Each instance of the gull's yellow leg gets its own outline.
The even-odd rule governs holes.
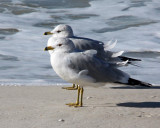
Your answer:
[[[82,87],[81,89],[78,85],[78,92],[77,99],[76,103],[69,103],[65,105],[67,105],[77,107],[82,107],[83,103],[83,91],[84,91]],[[80,101],[79,102],[79,97],[80,97]],[[80,96],[81,95],[81,98]]]
[[[78,92],[77,99],[76,103],[69,103],[65,105],[74,106],[79,104],[79,99],[80,91],[80,87],[78,85]]]
[[[83,93],[84,91],[83,86],[80,91],[81,96],[80,101],[80,102],[79,106],[82,107],[83,105]]]
[[[72,87],[62,87],[62,89],[73,90],[77,90],[78,89],[78,85],[73,84]]]

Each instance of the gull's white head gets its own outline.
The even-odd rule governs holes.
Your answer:
[[[61,24],[56,27],[50,32],[45,32],[44,35],[53,35],[53,37],[55,37],[60,38],[58,37],[63,38],[68,38],[73,37],[73,33],[72,29],[69,25],[65,25]]]
[[[51,46],[48,46],[43,50],[48,51],[48,49],[51,55],[53,52],[62,52],[60,53],[65,52],[70,52],[75,49],[75,47],[73,43],[70,39],[66,38],[58,38],[60,39],[55,39],[53,43],[51,44],[49,45]]]

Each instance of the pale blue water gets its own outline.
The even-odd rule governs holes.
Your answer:
[[[75,35],[87,37],[106,42],[112,39],[117,39],[118,43],[114,51],[125,50],[127,56],[137,57],[144,61],[137,63],[140,67],[130,66],[121,68],[133,77],[154,84],[160,84],[160,8],[160,1],[156,0],[84,0],[62,0],[64,1],[55,0],[0,0],[0,85],[45,85],[68,84],[68,83],[59,78],[52,69],[50,65],[49,54],[43,50],[47,43],[49,36],[43,36],[43,32],[52,30],[57,25],[62,23],[71,25],[74,31]]]

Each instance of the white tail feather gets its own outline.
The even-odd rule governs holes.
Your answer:
[[[111,40],[107,42],[106,45],[107,46],[109,46],[111,44],[112,40]]]
[[[118,65],[121,66],[125,66],[128,62],[128,59],[127,61],[119,62],[115,63]]]
[[[113,53],[111,57],[114,58],[120,56],[124,53],[124,51],[120,51],[120,52]]]
[[[110,46],[112,41],[111,39],[109,42],[108,40],[108,42],[104,44],[104,49]]]
[[[112,41],[110,41],[104,46],[104,50],[107,51],[113,48],[114,48],[117,43],[117,40],[115,40],[115,42],[111,44]]]

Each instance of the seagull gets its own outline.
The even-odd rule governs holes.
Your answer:
[[[115,64],[120,62],[121,66],[125,66],[129,64],[131,64],[135,65],[131,62],[136,61],[142,61],[139,59],[131,58],[123,56],[122,55],[124,51],[116,52],[111,52],[110,50],[116,46],[117,40],[113,43],[110,40],[109,42],[104,44],[103,42],[87,38],[74,36],[73,31],[70,25],[60,24],[51,31],[49,32],[45,32],[44,35],[53,35],[49,38],[48,43],[47,47],[48,46],[50,46],[55,39],[58,38],[68,38],[72,41],[75,46],[75,48],[83,51],[84,50],[89,50],[93,49],[97,51],[97,56],[102,59],[106,61],[108,61]],[[72,90],[77,89],[77,85],[76,87],[74,83],[72,87],[63,87],[63,89],[65,89]]]
[[[73,41],[74,45],[75,45],[76,49],[83,50],[88,50],[92,49],[97,50],[97,54],[100,58],[115,63],[113,62],[122,61],[127,61],[127,63],[131,63],[133,61],[141,61],[140,59],[136,59],[123,56],[120,55],[122,55],[124,51],[117,52],[117,53],[109,51],[110,50],[116,45],[117,41],[117,39],[112,45],[111,42],[113,41],[109,41],[109,42],[104,44],[103,42],[87,38],[74,36],[73,31],[70,25],[60,24],[51,31],[49,32],[45,32],[44,35],[53,35],[49,38],[48,42],[48,46],[50,46],[55,38],[68,38]]]
[[[76,103],[69,103],[66,105],[77,107],[82,107],[83,105],[83,91],[84,91],[83,87],[86,86],[90,86],[94,87],[103,86],[109,83],[116,83],[133,86],[138,85],[147,87],[151,87],[152,85],[148,83],[137,80],[132,78],[126,73],[118,69],[118,64],[110,63],[99,57],[98,54],[97,50],[83,50],[76,49],[75,45],[74,45],[73,41],[68,38],[57,38],[59,39],[55,39],[52,43],[51,46],[47,46],[44,50],[46,51],[50,51],[50,59],[52,67],[54,70],[58,75],[60,77],[64,80],[70,83],[74,83],[78,85],[78,94]]]

